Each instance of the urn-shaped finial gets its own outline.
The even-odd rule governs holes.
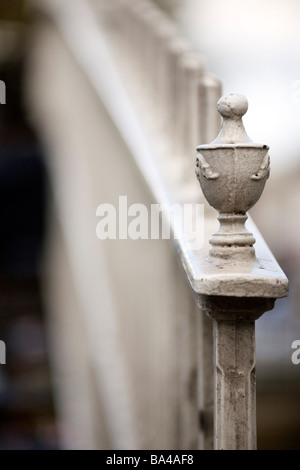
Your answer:
[[[211,144],[201,145],[197,148],[196,174],[201,186],[203,193],[210,205],[220,212],[218,218],[221,227],[210,239],[211,248],[210,255],[215,261],[236,258],[243,260],[255,258],[255,251],[253,247],[255,240],[252,234],[246,229],[245,224],[247,217],[246,213],[259,199],[264,188],[266,180],[269,176],[269,163],[268,146],[252,142],[245,130],[242,119],[248,108],[248,100],[241,94],[229,94],[221,98],[218,102],[218,110],[223,119],[222,127],[218,136]]]

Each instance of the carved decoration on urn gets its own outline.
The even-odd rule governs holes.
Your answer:
[[[222,127],[218,136],[211,144],[201,145],[197,148],[196,174],[205,197],[211,206],[220,212],[218,218],[221,227],[210,239],[211,248],[209,253],[216,263],[219,260],[234,259],[247,260],[255,258],[255,251],[253,247],[255,240],[252,234],[246,229],[247,211],[256,204],[262,193],[270,171],[269,146],[262,144],[254,143],[246,133],[242,119],[248,108],[248,103],[245,97],[239,94],[228,94],[218,101],[218,110],[223,119]]]

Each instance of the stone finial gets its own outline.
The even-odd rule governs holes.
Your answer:
[[[262,193],[266,181],[269,176],[269,146],[252,142],[245,130],[242,119],[248,108],[248,100],[241,94],[228,94],[218,101],[218,110],[223,119],[222,127],[218,136],[211,144],[201,145],[197,148],[196,174],[205,197],[211,206],[220,212],[218,217],[220,227],[210,240],[211,247],[210,256],[214,261],[238,259],[243,260],[252,259],[256,256],[253,246],[255,240],[252,234],[246,229],[245,224],[247,217],[246,212],[255,205]]]

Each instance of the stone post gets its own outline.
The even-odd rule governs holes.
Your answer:
[[[199,293],[198,301],[201,308],[214,322],[214,448],[227,450],[256,449],[255,352],[255,320],[268,310],[272,309],[277,296],[275,288],[269,288],[273,281],[262,267],[259,292],[255,287],[257,281],[252,274],[260,262],[254,250],[255,239],[252,233],[246,228],[247,212],[260,198],[269,174],[269,158],[268,145],[253,143],[245,131],[242,118],[248,107],[247,98],[238,94],[230,94],[218,100],[218,110],[224,120],[218,137],[211,144],[199,146],[196,167],[196,174],[206,199],[219,213],[220,228],[209,240],[211,246],[207,257],[202,260],[203,271],[208,272],[216,285],[209,296]],[[231,276],[235,278],[234,288],[225,288]],[[203,281],[209,280],[206,274]]]

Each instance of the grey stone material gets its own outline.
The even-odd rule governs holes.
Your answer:
[[[196,174],[205,197],[211,206],[219,212],[220,229],[213,234],[209,241],[211,247],[208,256],[199,259],[192,276],[198,305],[214,322],[213,342],[214,356],[214,450],[256,450],[256,394],[255,357],[255,322],[265,311],[272,310],[276,298],[287,295],[288,282],[271,254],[260,238],[259,232],[253,227],[258,242],[256,252],[254,246],[256,240],[251,232],[246,228],[247,212],[260,198],[270,171],[270,159],[267,145],[252,142],[245,130],[242,119],[248,108],[247,100],[243,95],[230,94],[218,100],[218,111],[224,120],[219,135],[211,144],[201,145],[197,148]],[[190,263],[185,263],[186,271],[191,274]]]

